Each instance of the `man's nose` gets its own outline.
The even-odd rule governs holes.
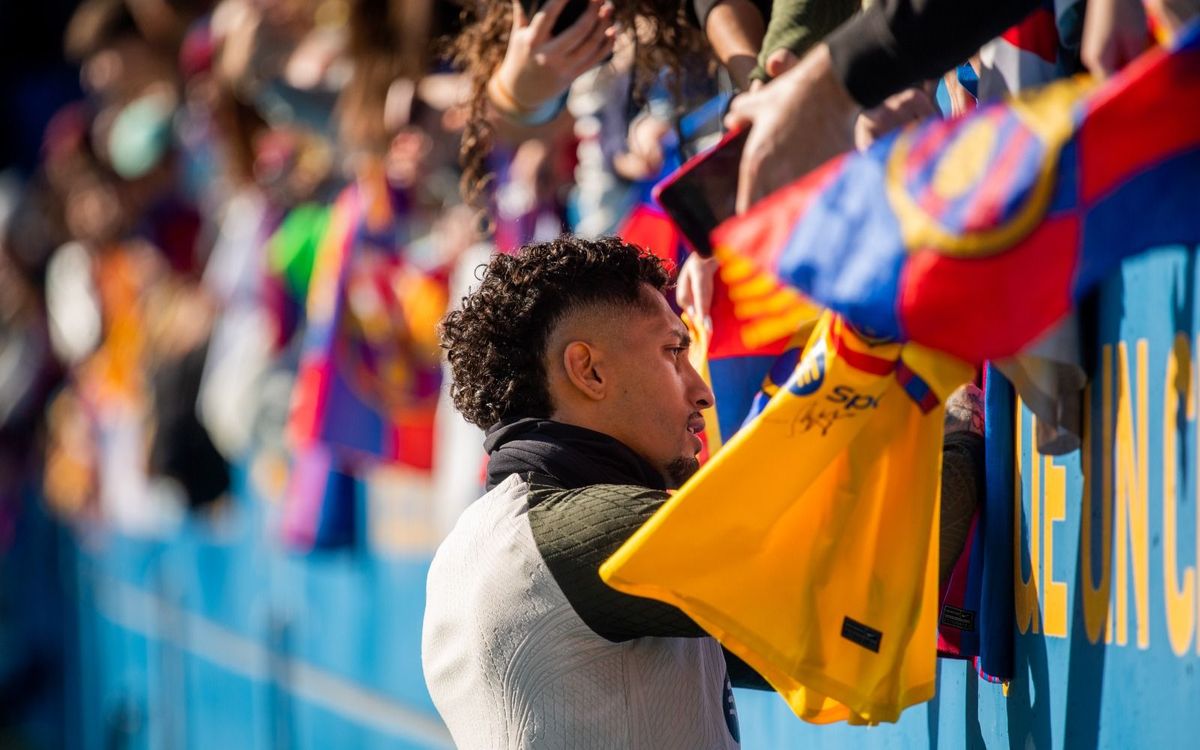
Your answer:
[[[689,394],[691,401],[698,409],[705,409],[714,405],[715,397],[709,385],[694,367],[689,366],[690,373]]]

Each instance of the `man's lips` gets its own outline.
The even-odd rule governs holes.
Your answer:
[[[706,424],[704,417],[697,413],[691,416],[688,421],[687,428],[691,434],[696,435],[703,433]]]

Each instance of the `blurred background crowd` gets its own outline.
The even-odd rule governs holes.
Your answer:
[[[459,258],[475,241],[472,217],[457,200],[456,131],[461,129],[456,76],[440,72],[434,40],[457,21],[458,7],[380,2],[177,3],[104,0],[67,8],[62,61],[50,60],[41,73],[52,85],[21,76],[10,83],[7,126],[14,129],[4,185],[2,385],[3,483],[0,518],[17,513],[22,483],[42,480],[46,502],[70,520],[113,523],[126,531],[163,532],[186,511],[220,513],[230,485],[230,465],[256,453],[255,478],[265,496],[282,500],[294,469],[286,459],[284,435],[312,306],[318,266],[336,265],[331,278],[349,275],[349,292],[323,320],[352,340],[360,396],[378,410],[398,378],[413,380],[400,406],[414,426],[407,463],[428,472],[439,362],[432,329],[446,302],[446,283]],[[37,9],[13,6],[9,31],[52,25]],[[310,344],[312,368],[326,367],[335,356],[331,338]],[[354,241],[328,242],[331,218],[351,225]],[[329,471],[358,472],[346,457]],[[422,285],[422,295],[399,295],[405,286]],[[353,258],[333,258],[352,243]]]
[[[301,549],[352,544],[363,528],[348,498],[374,480],[416,501],[437,535],[477,493],[483,457],[477,435],[447,408],[436,323],[488,254],[567,232],[598,236],[636,223],[655,180],[719,134],[721,117],[733,92],[748,84],[765,19],[752,15],[751,42],[723,68],[699,31],[698,15],[716,3],[590,9],[595,47],[539,87],[564,93],[539,117],[498,117],[486,83],[530,18],[514,18],[516,4],[383,0],[52,0],[4,4],[5,105],[0,215],[0,542],[5,544],[31,488],[62,519],[136,534],[167,535],[188,512],[219,518],[241,471],[253,492],[277,507],[280,538]],[[679,244],[654,242],[671,257]]]
[[[766,0],[562,1],[574,21],[552,31],[532,17],[533,3],[496,0],[39,0],[0,2],[0,470],[0,561],[14,543],[22,514],[44,508],[82,538],[105,531],[162,539],[195,520],[218,527],[241,502],[267,507],[269,540],[300,552],[353,547],[370,535],[390,534],[393,548],[430,551],[482,486],[481,435],[450,407],[436,325],[489,255],[567,232],[593,236],[618,232],[679,263],[683,247],[649,203],[652,185],[719,136],[731,97],[784,70],[859,8],[856,0],[772,3]],[[973,64],[901,93],[857,121],[859,148],[902,122],[973,107],[979,56]],[[1053,2],[1063,39],[1047,77],[1079,71],[1080,3]],[[0,610],[0,721],[28,684],[18,651],[4,648],[5,613]],[[375,507],[390,508],[396,524],[363,516]],[[1146,43],[1144,17],[1131,26]]]
[[[281,531],[296,546],[335,546],[352,541],[356,523],[330,507],[377,468],[404,486],[440,494],[446,520],[474,496],[482,458],[476,437],[443,408],[436,323],[487,253],[572,231],[588,235],[612,233],[646,198],[655,179],[713,134],[736,82],[714,62],[682,10],[626,34],[609,33],[566,98],[539,123],[492,116],[484,91],[487,74],[504,55],[512,6],[487,2],[476,8],[429,0],[63,0],[46,5],[5,4],[4,149],[0,209],[0,544],[31,482],[63,519],[113,524],[126,533],[167,533],[185,512],[219,515],[229,495],[232,466],[245,466],[255,492],[281,506]]]
[[[188,523],[220,530],[246,502],[266,509],[265,543],[298,552],[351,548],[375,540],[391,550],[429,552],[482,486],[484,458],[480,435],[449,406],[435,327],[450,303],[462,295],[489,254],[568,232],[609,234],[647,201],[651,184],[685,153],[711,141],[736,84],[703,47],[695,18],[674,2],[633,23],[618,34],[592,3],[592,35],[605,41],[547,87],[557,92],[579,76],[568,95],[537,121],[497,116],[484,90],[490,72],[506,54],[514,5],[426,0],[48,0],[0,3],[0,326],[0,728],[20,719],[61,656],[44,632],[47,649],[29,648],[33,615],[66,581],[14,546],[35,544],[27,519],[47,513],[85,545],[114,537],[168,540]],[[716,104],[687,119],[681,115],[716,96]]]

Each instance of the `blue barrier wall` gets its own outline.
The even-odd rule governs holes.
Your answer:
[[[391,559],[360,552],[302,555],[289,554],[264,535],[263,513],[254,502],[243,502],[221,530],[196,522],[169,543],[106,538],[79,545],[74,554],[81,667],[79,678],[79,747],[372,748],[431,748],[451,746],[422,683],[419,648],[426,560]]]
[[[1200,597],[1198,571],[1197,380],[1200,374],[1197,249],[1168,248],[1129,261],[1101,290],[1088,340],[1090,441],[1087,450],[1055,459],[1038,455],[1032,446],[1032,416],[1020,411],[1017,447],[1021,500],[1014,522],[1019,530],[1016,678],[1007,689],[978,680],[965,662],[942,662],[937,699],[907,711],[898,725],[873,728],[813,727],[796,720],[773,694],[738,693],[744,748],[1177,747],[1200,746]],[[82,540],[64,552],[64,566],[75,589],[70,628],[78,668],[70,674],[70,745],[85,748],[218,748],[445,747],[450,745],[422,685],[419,650],[425,560],[372,552],[307,556],[288,555],[265,535],[261,503],[246,501],[219,527],[194,522],[171,545],[118,539]]]

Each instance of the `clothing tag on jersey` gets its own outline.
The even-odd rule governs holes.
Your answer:
[[[873,652],[879,653],[882,632],[845,616],[842,627],[841,636],[846,639]]]
[[[952,627],[965,632],[974,632],[976,614],[974,611],[962,609],[946,603],[943,608],[940,620],[941,625]]]

